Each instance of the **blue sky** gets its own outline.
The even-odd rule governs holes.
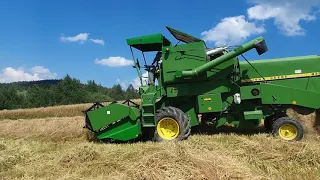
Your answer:
[[[7,82],[53,78],[61,78],[68,74],[83,81],[93,80],[105,86],[110,86],[119,82],[125,87],[130,83],[134,83],[137,76],[135,71],[128,62],[132,60],[130,51],[124,39],[138,36],[156,33],[162,33],[173,42],[177,42],[165,29],[166,24],[205,40],[209,47],[224,44],[237,45],[262,35],[266,39],[269,49],[267,53],[259,57],[254,51],[246,54],[248,59],[258,59],[319,54],[320,50],[318,46],[320,29],[319,22],[319,15],[320,0],[283,0],[279,1],[273,0],[247,0],[243,1],[235,0],[226,2],[220,1],[197,0],[190,3],[178,0],[174,1],[165,0],[159,1],[126,1],[116,0],[71,1],[10,0],[12,1],[0,1],[0,82]],[[123,63],[110,65],[110,60],[116,60]],[[149,63],[153,56],[148,56]]]

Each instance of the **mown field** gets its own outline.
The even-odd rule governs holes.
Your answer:
[[[45,107],[39,108],[25,109],[5,110],[0,111],[0,120],[5,119],[9,119],[13,120],[20,119],[32,119],[37,118],[58,117],[69,117],[82,116],[83,114],[82,110],[83,111],[87,109],[93,105],[93,103],[88,104],[65,105],[59,106]],[[131,100],[136,103],[140,103],[140,99],[137,99]],[[103,105],[107,105],[111,103],[109,102],[104,102]],[[119,101],[121,103],[125,101]]]
[[[235,132],[223,130],[219,132],[201,133],[194,133],[188,140],[177,143],[164,143],[142,142],[127,144],[104,144],[88,141],[88,132],[83,128],[83,118],[80,111],[91,105],[75,105],[71,106],[54,107],[26,110],[0,111],[0,179],[113,179],[117,180],[126,179],[278,179],[320,179],[320,137],[316,129],[317,123],[315,114],[303,116],[290,113],[297,118],[305,125],[306,133],[304,140],[297,142],[286,142],[272,136],[263,130],[258,129],[253,132]]]

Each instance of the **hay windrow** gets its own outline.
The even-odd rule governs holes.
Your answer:
[[[59,118],[61,117],[24,120],[0,120],[0,176],[4,179],[121,179],[219,179],[320,179],[320,142],[316,134],[311,133],[309,137],[299,142],[289,143],[264,133],[256,134],[235,134],[237,133],[202,135],[194,134],[188,140],[177,143],[164,143],[140,142],[129,144],[103,144],[88,140],[87,131],[82,128],[84,121],[83,116]]]
[[[293,117],[297,119],[302,125],[304,128],[304,130],[307,135],[312,134],[316,134],[320,135],[320,114],[318,111],[305,115],[300,114],[296,111],[292,109],[288,109],[287,111],[287,115],[288,113],[289,117]]]
[[[21,119],[17,120],[4,120],[0,121],[0,137],[4,137],[18,139],[24,139],[28,140],[30,139],[34,140],[59,141],[72,141],[80,139],[85,139],[86,135],[85,133],[85,129],[82,128],[84,124],[83,117],[79,116],[78,117],[54,118],[33,119],[29,120],[25,120]]]
[[[52,117],[66,117],[83,116],[83,111],[87,109],[93,105],[93,103],[88,103],[84,104],[80,104],[66,105],[57,106],[43,107],[28,109],[3,110],[0,110],[0,120],[7,119],[13,120],[22,119],[36,119]],[[133,99],[132,101],[138,104],[140,104],[140,99]],[[103,105],[107,105],[111,103],[109,102],[104,102]],[[124,101],[118,101],[121,103]]]

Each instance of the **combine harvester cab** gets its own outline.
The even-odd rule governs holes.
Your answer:
[[[263,37],[258,37],[233,49],[226,47],[207,48],[205,41],[170,27],[166,27],[169,31],[179,42],[173,45],[163,34],[154,34],[132,38],[126,40],[130,48],[134,62],[134,66],[140,79],[141,86],[139,88],[141,103],[131,106],[116,102],[106,106],[97,103],[85,111],[86,121],[85,127],[93,131],[99,140],[129,141],[141,136],[157,141],[178,141],[187,139],[190,135],[191,127],[203,125],[207,128],[218,128],[227,124],[237,128],[251,129],[260,126],[264,119],[264,127],[275,136],[287,141],[295,141],[303,139],[304,129],[300,122],[288,116],[286,112],[290,107],[298,110],[305,109],[305,113],[313,112],[320,108],[320,71],[319,67],[320,59],[318,55],[249,61],[242,55],[251,50],[256,50],[258,55],[264,54],[268,49]],[[140,62],[134,56],[133,49],[141,51],[144,59],[144,66],[140,66]],[[156,56],[151,63],[147,63],[144,52],[155,52]],[[148,79],[147,84],[143,84],[141,72],[142,67],[148,72]],[[241,56],[246,60],[241,62],[237,56]]]

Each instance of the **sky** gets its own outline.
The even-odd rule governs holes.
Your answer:
[[[91,79],[104,86],[110,87],[119,82],[125,89],[131,82],[136,88],[140,85],[134,67],[130,50],[126,43],[126,39],[139,36],[157,33],[161,33],[173,43],[178,42],[164,27],[168,25],[199,38],[203,39],[210,48],[223,45],[240,45],[261,35],[265,38],[269,51],[260,56],[253,50],[245,54],[248,60],[266,59],[319,54],[320,26],[320,0],[241,0],[218,1],[200,0],[189,2],[180,0],[172,1],[167,0],[155,1],[93,0],[48,1],[34,0],[12,0],[8,1],[0,1],[0,83],[7,82],[25,81],[62,78],[68,74],[84,83]],[[147,54],[147,62],[151,62],[154,54]],[[142,64],[142,59],[138,57]]]

